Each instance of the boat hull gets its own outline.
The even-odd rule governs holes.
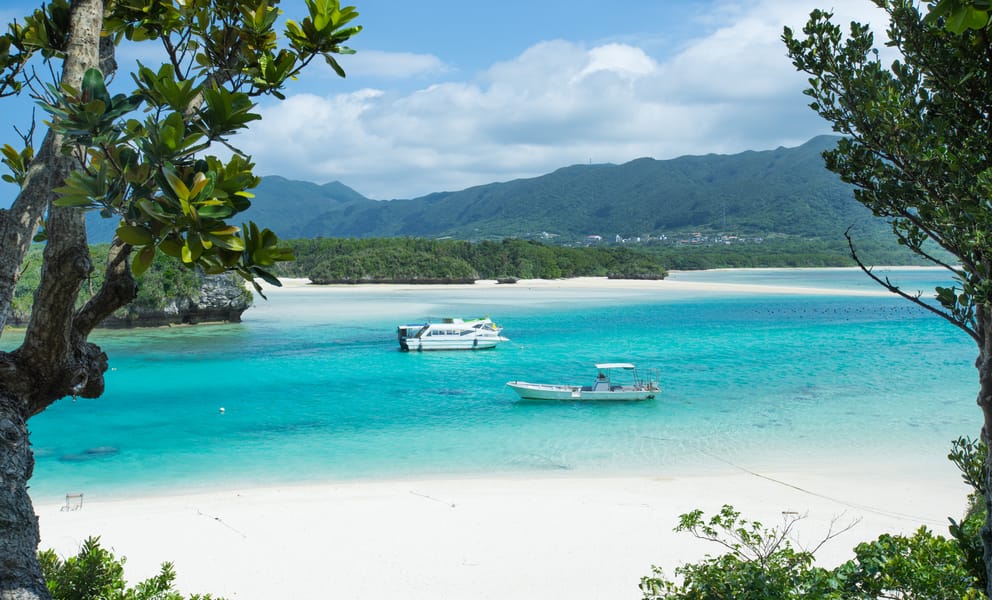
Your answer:
[[[400,340],[400,349],[406,351],[436,351],[459,350],[482,350],[495,348],[502,339],[496,338],[492,339],[478,338],[470,340],[423,340],[415,338],[411,339]]]
[[[524,400],[555,400],[578,401],[636,401],[653,399],[659,390],[649,386],[614,386],[614,389],[606,390],[595,390],[587,386],[552,384],[543,384],[513,381],[507,384]]]

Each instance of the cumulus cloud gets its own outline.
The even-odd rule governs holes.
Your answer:
[[[685,41],[676,53],[654,57],[633,43],[604,43],[590,47],[563,39],[537,43],[510,60],[498,63],[469,79],[440,82],[403,93],[385,88],[328,96],[300,94],[281,104],[263,107],[263,117],[238,144],[255,158],[262,173],[321,182],[339,180],[374,198],[408,198],[432,192],[543,174],[566,165],[589,162],[623,162],[644,156],[668,158],[686,154],[721,153],[794,145],[830,129],[809,110],[801,93],[805,80],[789,63],[780,40],[783,24],[801,28],[812,5],[806,2],[770,0],[754,3],[728,2],[715,7],[712,15],[718,15],[698,38]],[[435,57],[370,53],[365,68],[383,75],[443,73],[443,62]],[[881,19],[860,0],[845,1],[837,11],[838,21]]]

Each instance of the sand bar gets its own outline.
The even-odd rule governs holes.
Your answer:
[[[299,290],[304,289],[317,293],[329,291],[343,293],[373,290],[389,291],[404,290],[490,290],[494,288],[538,290],[589,290],[606,291],[610,290],[672,292],[696,292],[716,295],[730,293],[769,294],[876,296],[892,295],[882,288],[860,289],[843,289],[765,284],[752,284],[681,281],[676,273],[664,280],[641,280],[609,279],[605,277],[580,277],[564,279],[522,279],[512,284],[500,284],[494,280],[479,280],[472,284],[341,284],[315,285],[305,278],[280,278],[284,290]],[[262,282],[263,289],[278,293],[279,288]]]

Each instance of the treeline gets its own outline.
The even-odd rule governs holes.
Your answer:
[[[452,239],[396,238],[334,238],[302,239],[288,242],[296,254],[296,261],[279,265],[278,276],[309,278],[315,283],[364,283],[387,282],[438,283],[470,282],[479,279],[551,279],[590,276],[632,279],[662,279],[671,270],[694,270],[724,268],[842,267],[855,265],[846,242],[780,236],[755,243],[680,245],[659,245],[566,247],[512,238],[495,241],[472,242]],[[859,256],[869,265],[925,265],[918,256],[893,242],[868,238],[858,243]]]
[[[331,238],[327,239],[305,239],[288,242],[296,254],[296,261],[279,265],[278,275],[286,277],[307,277],[314,283],[437,282],[466,282],[478,279],[551,279],[590,276],[603,276],[616,278],[661,279],[668,274],[659,259],[646,253],[621,247],[601,247],[573,248],[547,245],[533,241],[514,239],[478,242],[413,238],[377,238],[373,239]]]
[[[846,241],[811,239],[790,237],[767,239],[760,243],[752,243],[684,245],[647,245],[644,250],[669,270],[695,270],[725,268],[752,268],[847,267],[856,265]],[[925,265],[930,264],[909,250],[893,241],[869,238],[856,241],[856,248],[859,257],[868,265]],[[942,250],[934,248],[932,254],[942,256]]]

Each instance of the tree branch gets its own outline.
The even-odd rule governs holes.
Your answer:
[[[865,274],[885,289],[937,315],[951,323],[969,335],[972,339],[981,345],[981,335],[966,323],[950,314],[935,307],[921,300],[921,294],[912,295],[905,292],[887,279],[883,280],[873,273],[873,268],[865,265],[858,256],[849,229],[845,233],[852,258]]]
[[[9,210],[0,210],[0,336],[12,307],[15,286],[20,278],[22,265],[34,235],[46,211],[50,198],[50,179],[51,175],[45,165],[52,160],[56,141],[55,133],[49,131],[45,137],[38,154],[28,168],[22,188]]]
[[[91,331],[116,310],[130,303],[137,296],[137,286],[128,262],[132,247],[116,238],[109,249],[104,281],[100,289],[76,314],[73,325],[74,329],[73,334],[78,340],[85,340]]]

